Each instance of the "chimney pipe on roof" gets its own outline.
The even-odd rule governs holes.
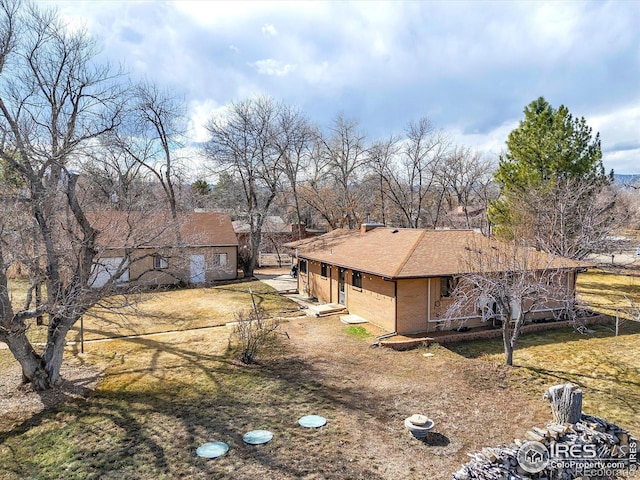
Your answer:
[[[291,224],[291,232],[293,237],[303,239],[301,238],[306,238],[306,227],[305,223],[299,222],[300,223],[295,223]]]
[[[363,234],[377,227],[383,227],[384,225],[380,223],[374,222],[366,222],[361,225],[361,229],[360,233]]]

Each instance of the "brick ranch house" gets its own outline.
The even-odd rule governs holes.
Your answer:
[[[445,313],[453,301],[451,294],[456,277],[461,274],[460,260],[472,244],[486,238],[472,230],[430,230],[395,228],[365,224],[358,230],[338,229],[316,238],[288,243],[289,247],[296,251],[298,259],[298,291],[325,303],[336,303],[344,305],[350,313],[361,317],[391,333],[404,334],[423,333],[456,328],[463,322],[468,327],[485,325],[480,307],[457,319],[445,319]],[[558,288],[565,289],[569,298],[574,299],[576,273],[586,265],[567,259],[557,259],[554,267],[561,267],[562,275],[557,280]],[[527,320],[553,317],[553,311],[563,309],[565,304],[558,302],[528,313]],[[537,257],[553,258],[540,252],[534,252]]]
[[[217,281],[237,279],[237,263],[238,243],[229,215],[211,212],[182,213],[177,216],[182,244],[178,245],[175,229],[170,216],[156,213],[129,213],[117,211],[109,211],[92,214],[94,224],[99,232],[96,242],[99,252],[92,274],[92,288],[100,288],[106,285],[112,277],[120,272],[115,283],[120,286],[162,286],[184,284],[209,284]]]

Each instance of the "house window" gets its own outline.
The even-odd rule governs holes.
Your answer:
[[[300,259],[299,264],[299,272],[302,273],[306,274],[307,272],[307,260],[303,259]]]
[[[352,271],[352,283],[353,287],[360,288],[362,288],[362,273],[357,271]]]
[[[323,277],[327,277],[327,269],[328,265],[325,263],[321,263],[321,276]]]
[[[217,267],[225,267],[227,264],[227,254],[225,253],[215,253],[213,257],[213,265]]]
[[[457,286],[458,282],[458,279],[452,276],[447,276],[445,277],[441,277],[440,282],[441,289],[440,296],[443,297],[450,297]]]
[[[154,256],[154,268],[158,270],[161,269],[166,269],[168,266],[168,259],[159,255],[155,255],[157,256]]]

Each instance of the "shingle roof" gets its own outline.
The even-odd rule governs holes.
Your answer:
[[[92,224],[98,231],[97,244],[103,247],[111,248],[134,247],[138,248],[176,246],[175,234],[172,224],[171,216],[167,213],[161,213],[110,211],[93,212],[88,215]],[[212,246],[237,246],[238,242],[229,215],[215,212],[190,212],[177,214],[183,246],[195,247]]]
[[[285,244],[297,250],[300,257],[374,274],[387,278],[409,278],[438,276],[465,273],[465,260],[468,256],[470,248],[490,248],[500,243],[470,230],[430,230],[378,227],[365,233],[355,230],[338,229],[322,236]],[[560,259],[544,253],[531,250],[531,259],[529,264],[531,269],[558,268],[578,268],[588,265],[567,259]]]
[[[229,216],[225,214],[212,212],[193,212],[181,214],[179,217],[181,224],[181,233],[185,244],[195,246],[227,245],[229,246],[238,245],[237,237],[233,229],[231,220]]]

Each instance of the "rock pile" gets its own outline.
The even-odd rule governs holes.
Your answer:
[[[471,460],[452,475],[454,480],[511,480],[538,479],[571,480],[581,478],[617,478],[624,473],[637,468],[637,443],[627,431],[601,418],[582,414],[580,420],[574,424],[549,423],[546,428],[532,428],[526,435],[526,440],[516,440],[509,446],[493,448],[485,448],[479,453],[470,454]],[[528,448],[532,445],[538,447],[547,457],[535,459],[538,466],[545,465],[542,469],[532,468],[522,456],[522,446]]]

